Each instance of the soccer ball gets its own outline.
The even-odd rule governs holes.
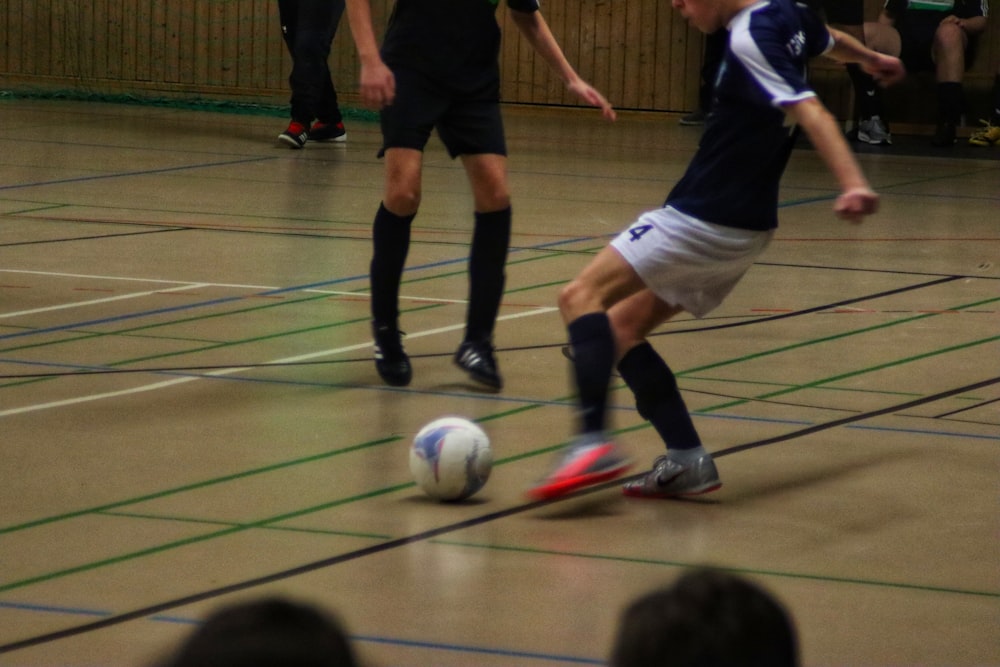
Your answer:
[[[410,470],[418,486],[430,497],[445,501],[456,501],[470,497],[485,485],[492,468],[493,457],[488,436],[478,425],[466,419],[458,417],[443,417],[429,423],[417,433],[410,449]]]

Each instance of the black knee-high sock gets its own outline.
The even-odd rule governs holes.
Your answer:
[[[990,121],[992,125],[1000,125],[1000,74],[997,74],[994,79],[992,90],[992,103],[993,107],[991,112]]]
[[[371,309],[373,321],[394,328],[398,327],[398,303],[400,284],[409,245],[411,223],[416,215],[398,216],[387,210],[383,204],[379,208],[376,214],[373,227],[373,257],[370,265]]]
[[[497,211],[476,214],[469,260],[469,299],[467,313],[465,340],[489,340],[492,336],[505,285],[505,267],[510,240],[512,216],[511,207]]]
[[[961,82],[940,82],[937,86],[938,94],[940,121],[946,123],[957,126],[960,122],[962,113],[964,112],[964,92]]]
[[[615,344],[610,322],[605,312],[585,314],[568,324],[568,331],[573,354],[573,366],[581,410],[582,430],[586,433],[603,431],[605,427],[608,387],[614,363]]]
[[[622,377],[633,392],[640,415],[654,426],[669,449],[689,449],[701,446],[701,442],[678,388],[674,375],[663,359],[647,341],[627,351],[617,366]]]
[[[867,119],[873,116],[883,116],[881,100],[881,91],[872,76],[866,73],[856,64],[851,63],[846,66],[846,70],[852,82],[855,94],[855,102],[860,119]]]

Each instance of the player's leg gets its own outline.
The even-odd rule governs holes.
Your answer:
[[[493,335],[505,284],[505,268],[510,240],[512,217],[507,176],[507,160],[505,155],[494,153],[462,154],[461,158],[469,179],[474,199],[474,225],[468,265],[469,285],[465,335],[455,357],[455,362],[477,382],[493,389],[501,389],[503,382],[496,363],[493,345]]]
[[[492,390],[500,390],[503,385],[493,347],[493,334],[505,283],[505,267],[511,231],[510,197],[507,178],[506,142],[499,104],[499,80],[490,80],[478,89],[455,91],[446,110],[436,124],[437,133],[452,157],[460,157],[470,182],[474,201],[474,228],[468,263],[469,280],[468,303],[465,335],[453,358],[455,364],[464,370],[472,380]]]
[[[381,110],[380,119],[383,143],[379,156],[384,158],[384,196],[373,224],[373,256],[370,269],[372,323],[375,342],[376,369],[384,381],[395,386],[408,385],[413,375],[410,361],[403,348],[399,326],[399,288],[409,247],[411,225],[421,202],[423,150],[430,136],[435,121],[447,104],[417,72],[399,69],[394,72],[396,90],[395,103]]]
[[[631,463],[605,433],[608,387],[616,355],[616,342],[607,310],[616,302],[645,288],[642,280],[616,250],[607,246],[559,294],[559,307],[569,335],[574,380],[577,388],[580,420],[579,434],[559,458],[550,473],[529,491],[529,496],[536,499],[553,498],[582,487],[617,477],[624,473]]]
[[[405,386],[412,380],[412,368],[408,357],[402,347],[399,328],[399,290],[410,241],[410,230],[420,202],[421,184],[422,151],[411,148],[390,148],[385,151],[385,195],[373,222],[373,254],[370,266],[371,308],[376,369],[385,382],[394,386]]]
[[[650,471],[643,477],[624,486],[623,492],[630,496],[660,498],[699,494],[716,490],[722,485],[716,467],[709,452],[705,450],[680,392],[673,372],[647,339],[649,332],[684,309],[665,303],[648,288],[615,305],[608,313],[622,354],[617,366],[618,372],[632,391],[639,414],[652,424],[666,445],[667,453],[656,458]]]
[[[954,23],[941,23],[935,31],[931,50],[931,56],[935,66],[939,107],[939,117],[936,132],[932,142],[936,146],[950,146],[955,144],[957,131],[965,105],[962,83],[966,66],[966,53],[969,37],[961,27]]]
[[[859,70],[849,70],[854,88],[859,112],[858,141],[878,145],[892,143],[882,99],[882,90],[871,76]],[[863,26],[864,43],[871,49],[888,55],[899,56],[901,51],[900,35],[894,27],[880,22],[865,22]]]
[[[302,148],[308,139],[311,126],[319,111],[324,85],[324,76],[329,77],[327,62],[331,46],[330,15],[332,4],[327,0],[301,0],[287,4],[283,10],[279,5],[284,39],[292,58],[292,69],[288,79],[291,90],[291,122],[285,132],[279,135],[279,140],[293,148]]]
[[[341,143],[346,141],[346,132],[336,90],[329,67],[328,58],[330,49],[345,8],[345,0],[320,0],[318,9],[312,10],[317,12],[316,19],[317,25],[324,26],[323,42],[326,46],[326,55],[322,60],[323,72],[319,81],[320,86],[318,104],[316,112],[316,121],[310,129],[309,140],[325,142],[329,141]]]

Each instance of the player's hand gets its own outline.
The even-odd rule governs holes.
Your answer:
[[[867,187],[854,187],[842,193],[837,199],[834,206],[834,210],[837,216],[855,224],[861,223],[865,216],[873,214],[878,211],[879,195]]]
[[[602,116],[607,120],[612,121],[616,120],[616,113],[607,99],[598,91],[581,79],[568,83],[568,88],[575,94],[583,100],[593,106],[600,108],[602,112]]]
[[[884,87],[895,84],[905,78],[906,74],[905,66],[898,58],[879,53],[875,53],[871,59],[861,64],[862,70],[872,76],[878,84]]]
[[[392,104],[395,96],[395,81],[393,73],[380,59],[377,63],[362,63],[360,78],[360,90],[362,102],[368,108],[379,110]]]

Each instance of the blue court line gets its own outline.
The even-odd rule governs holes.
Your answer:
[[[482,647],[466,645],[447,644],[368,635],[351,635],[351,641],[417,648],[486,655],[492,655],[523,659],[534,659],[579,664],[603,665],[605,661],[586,658]],[[113,612],[95,609],[0,601],[0,609],[104,618],[115,616]],[[195,626],[201,625],[203,620],[186,617],[167,615],[154,615],[146,618],[154,622]]]
[[[254,162],[275,160],[279,158],[265,156],[210,163],[172,167],[168,167],[156,169],[85,176],[47,181],[0,186],[0,191],[12,190],[53,185],[101,180],[126,177],[151,175],[205,168],[242,164]]]
[[[103,318],[41,328],[0,335],[0,341],[118,322],[150,316],[172,313],[235,302],[249,298],[244,295],[227,297],[169,307],[136,312]],[[368,274],[359,274],[342,278],[280,288],[252,293],[256,297],[267,297],[320,288],[361,280],[368,280]],[[511,249],[511,254],[532,250],[541,250],[556,246],[592,240],[593,237],[579,237],[540,244],[533,246]],[[406,273],[467,262],[467,257],[462,257],[414,266],[406,269]],[[179,281],[178,285],[185,284]]]

